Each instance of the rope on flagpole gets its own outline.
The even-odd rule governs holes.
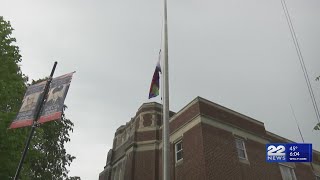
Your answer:
[[[309,78],[308,74],[300,48],[296,35],[291,19],[291,18],[288,11],[285,0],[281,0],[282,5],[286,18],[291,34],[295,47],[300,63],[302,71],[303,71],[305,80],[307,85],[310,96],[312,101],[313,107],[315,111],[316,117],[319,123],[320,123],[320,114],[318,108],[317,103],[315,100],[314,94],[313,91]]]

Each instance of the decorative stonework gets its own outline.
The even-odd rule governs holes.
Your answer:
[[[139,129],[144,128],[144,119],[143,114],[140,114],[139,123]]]
[[[152,127],[153,127],[157,124],[155,123],[156,121],[156,115],[154,114],[152,114],[151,123],[152,121],[151,126]]]
[[[151,112],[145,112],[140,114],[138,119],[137,119],[139,123],[139,130],[153,129],[160,126],[159,124],[162,122],[159,123],[160,119],[159,120],[160,114],[157,112],[149,111]]]
[[[161,121],[160,116],[161,118],[161,113],[156,111],[147,111],[141,113],[133,119],[133,117],[130,122],[125,125],[124,125],[119,128],[118,129],[114,138],[114,143],[115,141],[114,148],[116,149],[125,143],[134,136],[136,130],[143,131],[149,131],[154,130],[160,127],[161,125]],[[136,125],[138,128],[136,129]]]
[[[112,180],[124,180],[125,170],[125,168],[127,160],[127,156],[124,156],[121,160],[114,165],[113,165],[112,170],[111,177],[112,175]]]
[[[126,126],[122,127],[124,128],[119,130],[120,134],[119,132],[115,137],[115,143],[116,141],[115,148],[116,148],[120,146],[129,140],[134,134],[135,129],[135,125],[133,122],[126,124]]]

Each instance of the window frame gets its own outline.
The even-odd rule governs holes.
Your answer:
[[[183,159],[183,144],[182,140],[177,141],[174,145],[175,149],[175,162],[177,163],[182,161]],[[182,156],[181,154],[181,159],[178,160],[178,158],[177,154],[180,153],[181,151]],[[181,144],[181,148],[179,151],[178,148],[178,144]]]
[[[284,179],[284,176],[281,170],[281,165],[284,169],[285,168],[289,169],[291,175],[291,179],[293,180],[297,180],[294,169],[294,167],[289,166],[285,164],[279,163],[279,167],[282,179]]]
[[[248,156],[246,150],[244,139],[236,137],[235,140],[236,147],[238,156],[238,158],[245,160],[248,160]],[[244,156],[246,157],[241,157],[238,151],[238,149],[244,151]],[[243,147],[243,149],[239,148],[237,145],[237,141],[240,141]]]

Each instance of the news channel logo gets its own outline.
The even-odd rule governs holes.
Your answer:
[[[312,144],[306,143],[275,143],[271,144],[266,144],[266,161],[269,162],[311,162],[312,160]]]

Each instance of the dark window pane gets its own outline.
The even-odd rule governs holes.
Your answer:
[[[181,151],[177,153],[177,161],[181,160],[183,158],[182,155],[182,151]]]
[[[237,148],[238,154],[238,156],[242,158],[246,158],[244,150],[238,149]]]
[[[243,141],[239,139],[236,139],[236,147],[240,149],[244,149],[243,145]]]
[[[177,144],[176,145],[176,150],[178,151],[182,149],[182,143],[181,142]]]
[[[178,161],[182,159],[183,159],[183,150],[182,141],[181,141],[177,143],[176,142],[175,147],[176,161]]]

